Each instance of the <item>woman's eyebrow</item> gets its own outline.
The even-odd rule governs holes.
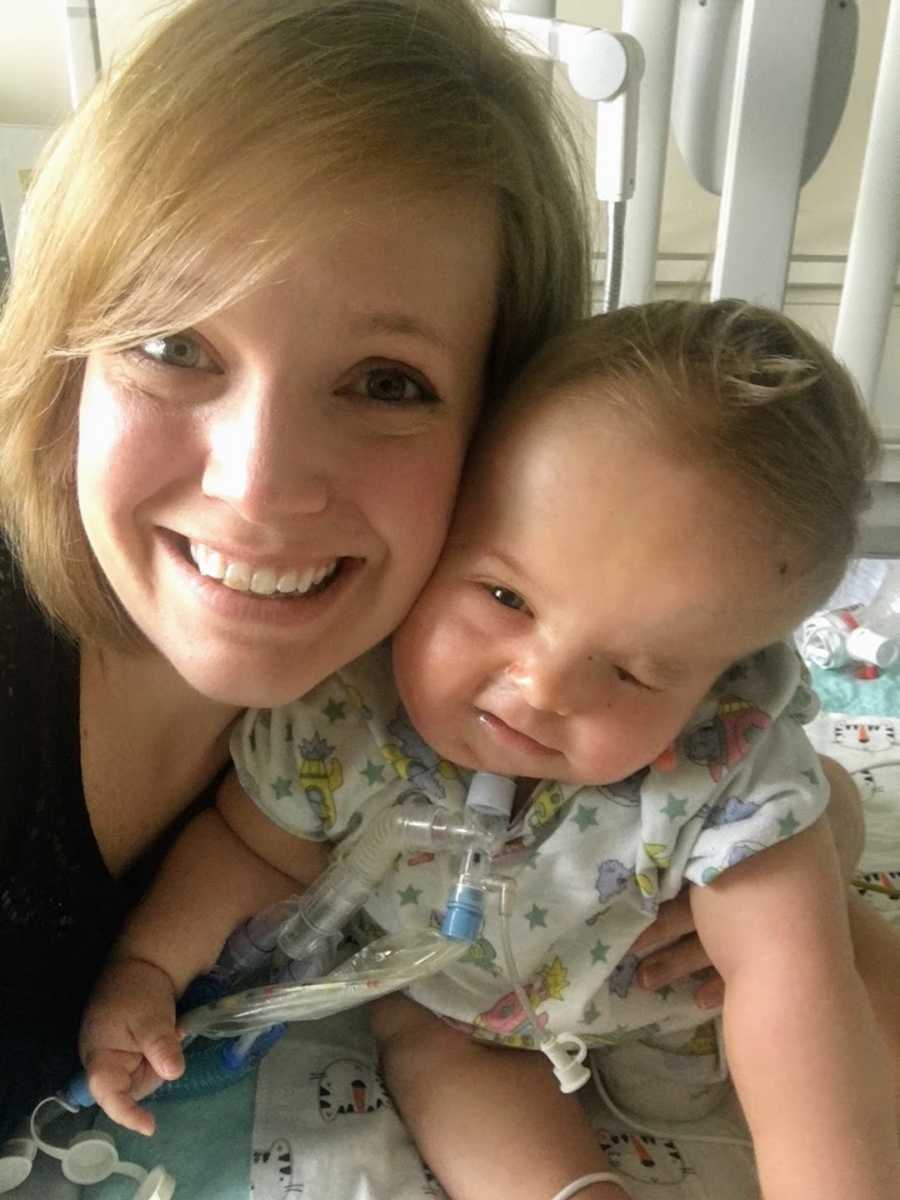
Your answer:
[[[350,323],[351,332],[358,334],[365,333],[375,333],[396,334],[418,338],[432,344],[446,353],[450,348],[445,338],[431,325],[402,311],[385,311],[365,313],[353,318]]]

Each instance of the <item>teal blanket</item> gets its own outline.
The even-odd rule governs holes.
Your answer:
[[[812,667],[813,684],[819,696],[824,711],[859,716],[879,716],[900,715],[900,669],[896,666],[873,680],[861,680],[856,678],[852,669],[826,670]]]
[[[114,1135],[121,1160],[134,1162],[149,1169],[161,1162],[177,1180],[176,1196],[191,1200],[250,1200],[250,1150],[253,1125],[256,1078],[254,1073],[220,1092],[194,1098],[146,1103],[157,1118],[157,1133],[150,1140],[117,1127],[100,1113],[95,1127],[105,1129]],[[135,1183],[122,1176],[113,1176],[103,1183],[82,1189],[82,1200],[129,1200],[134,1195]]]

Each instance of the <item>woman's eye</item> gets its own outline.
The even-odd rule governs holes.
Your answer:
[[[176,334],[156,336],[141,343],[134,349],[141,355],[160,365],[207,370],[216,370],[216,364],[195,338],[185,332]]]
[[[437,397],[432,390],[400,367],[372,367],[366,371],[363,382],[363,386],[366,398],[378,404],[390,407],[411,407],[437,404]]]
[[[516,610],[527,610],[527,605],[525,600],[516,593],[508,589],[498,586],[493,586],[488,589],[493,599],[503,606]]]

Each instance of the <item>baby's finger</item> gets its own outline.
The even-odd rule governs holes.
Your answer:
[[[113,1121],[139,1134],[150,1136],[155,1132],[155,1118],[138,1105],[131,1096],[132,1072],[139,1060],[139,1056],[112,1051],[99,1053],[86,1067],[87,1080],[91,1093],[99,1106]]]
[[[184,1058],[180,1043],[180,1039],[171,1024],[165,1021],[149,1021],[134,1028],[133,1033],[138,1046],[152,1071],[162,1080],[172,1080],[181,1076],[185,1068]]]
[[[684,890],[676,898],[661,905],[654,923],[643,931],[632,946],[632,952],[638,955],[647,955],[664,947],[668,947],[686,935],[694,932],[695,925],[688,891]]]

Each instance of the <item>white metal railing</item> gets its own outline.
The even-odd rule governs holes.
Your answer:
[[[900,256],[900,0],[891,0],[888,16],[852,234],[834,344],[835,353],[849,366],[865,397],[874,399],[883,357]],[[897,420],[900,425],[900,397]]]

